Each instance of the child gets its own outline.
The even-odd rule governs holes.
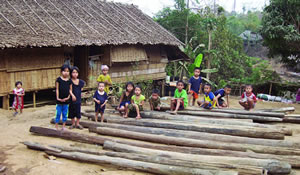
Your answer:
[[[161,101],[160,103],[159,91],[156,89],[154,89],[151,96],[150,95],[149,102],[151,110],[155,110],[159,111],[160,109]]]
[[[194,106],[195,104],[195,102],[198,98],[198,94],[202,93],[201,92],[202,86],[202,80],[200,76],[200,68],[197,68],[197,66],[194,70],[194,76],[191,77],[189,81],[189,88],[188,86],[189,90],[188,89],[189,97],[189,101],[188,103],[190,104],[188,105]],[[192,105],[191,105],[191,101],[193,100]]]
[[[82,88],[84,87],[85,83],[83,80],[79,79],[78,80],[79,68],[75,66],[74,66],[71,71],[72,89],[70,92],[72,99],[72,100],[69,107],[69,113],[68,117],[72,119],[72,124],[69,129],[77,128],[82,129],[84,128],[79,124],[81,117],[81,96]],[[76,123],[75,125],[75,117],[77,118]]]
[[[93,98],[95,102],[95,120],[97,123],[98,119],[98,115],[100,112],[101,116],[101,122],[105,121],[104,120],[104,116],[105,106],[108,101],[108,96],[106,92],[104,91],[105,87],[105,83],[103,82],[99,82],[98,85],[98,89],[95,93],[93,97]]]
[[[105,87],[104,91],[108,94],[109,92],[109,88],[112,84],[112,82],[110,76],[108,74],[109,67],[106,65],[102,65],[101,68],[102,74],[100,75],[99,76],[97,80],[98,84],[99,82],[103,82],[105,83]]]
[[[174,98],[171,99],[171,106],[170,104],[171,111],[174,111],[170,114],[174,114],[176,115],[178,110],[182,110],[187,107],[188,103],[188,96],[186,90],[184,88],[184,84],[182,80],[178,81],[176,85],[177,87],[174,94]]]
[[[120,99],[120,103],[118,107],[117,108],[117,109],[124,118],[127,118],[128,116],[128,107],[130,103],[131,105],[131,99],[133,95],[134,91],[134,84],[131,82],[127,82],[125,86],[125,90],[126,89],[123,93]]]
[[[69,77],[70,71],[70,69],[68,65],[63,65],[61,68],[61,76],[57,78],[56,83],[56,117],[55,121],[56,125],[56,129],[58,130],[58,124],[60,120],[61,114],[62,116],[63,125],[62,130],[65,130],[65,126],[68,114],[69,103],[70,95],[70,91],[72,91],[72,82]]]
[[[131,103],[129,107],[130,111],[130,112],[134,112],[138,115],[136,115],[136,119],[141,119],[140,112],[141,111],[143,111],[143,107],[145,98],[145,96],[141,94],[141,87],[137,86],[134,91],[135,91],[135,95],[133,95],[131,99]]]
[[[215,92],[214,94],[216,98],[217,106],[219,108],[225,107],[229,107],[229,95],[231,91],[231,86],[229,85],[227,85],[223,88],[225,89],[220,89]],[[224,97],[226,96],[227,104],[223,98]]]
[[[252,93],[253,87],[252,89],[252,85],[246,85],[245,88],[245,93],[244,91],[241,97],[241,100],[239,102],[240,105],[244,107],[245,110],[249,110],[254,108],[257,101],[256,96]]]
[[[14,98],[13,105],[12,107],[15,111],[16,112],[12,115],[15,116],[19,113],[17,111],[19,108],[20,112],[21,113],[22,113],[24,106],[24,99],[25,91],[22,87],[22,83],[21,81],[17,81],[15,84],[15,89],[13,90]]]
[[[204,87],[204,101],[199,101],[197,102],[199,106],[204,108],[207,109],[211,109],[215,107],[216,105],[216,100],[215,96],[213,92],[211,92],[212,88],[213,87],[209,84],[205,84]]]

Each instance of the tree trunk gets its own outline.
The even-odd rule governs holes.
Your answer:
[[[266,117],[250,115],[233,114],[225,113],[212,112],[198,111],[186,111],[182,110],[184,111],[180,111],[176,112],[179,114],[183,114],[197,116],[210,116],[214,117],[229,118],[249,119],[253,119],[254,121],[267,122],[280,122],[284,120],[282,118],[272,117]]]
[[[208,51],[210,51],[212,46],[212,30],[208,30],[208,41],[209,39],[208,44]],[[208,54],[208,55],[206,68],[209,69],[211,68],[211,53]],[[210,73],[207,73],[206,76],[207,79],[210,80]]]
[[[96,128],[96,130],[90,130],[96,132],[102,135],[105,135],[117,137],[133,139],[138,140],[164,144],[181,146],[194,147],[206,148],[227,150],[240,151],[246,152],[248,150],[258,153],[262,153],[282,155],[300,155],[300,150],[296,149],[280,147],[272,147],[257,145],[238,144],[218,142],[216,141],[203,140],[199,140],[183,138],[173,137],[161,135],[148,134],[136,132],[110,128]]]
[[[105,127],[125,130],[129,131],[145,133],[152,134],[169,136],[183,138],[187,138],[199,140],[206,140],[231,143],[249,144],[254,145],[274,146],[277,147],[287,147],[300,148],[300,143],[283,140],[276,140],[266,139],[254,138],[242,137],[225,135],[206,133],[202,133],[191,131],[186,131],[171,129],[157,128],[147,127],[143,127],[128,125],[116,124],[106,123],[102,123],[97,126],[101,127]],[[96,132],[95,128],[91,127],[90,128],[91,133],[92,132]]]
[[[188,154],[178,153],[166,151],[162,151],[144,148],[138,147],[122,144],[111,142],[110,143],[109,141],[104,143],[104,149],[107,149],[120,152],[133,153],[139,154],[154,155],[180,160],[190,160],[197,161],[198,163],[202,162],[205,163],[222,164],[225,166],[229,166],[229,167],[234,165],[237,166],[241,165],[244,166],[249,165],[247,166],[261,167],[266,170],[271,174],[289,174],[291,171],[291,167],[288,163],[275,160],[254,159],[246,158],[231,157],[217,156],[194,155]]]

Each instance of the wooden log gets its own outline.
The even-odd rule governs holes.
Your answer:
[[[287,116],[283,118],[283,122],[288,123],[294,123],[299,124],[300,122],[300,118],[296,117],[291,117]]]
[[[245,158],[235,157],[213,156],[199,155],[195,155],[179,153],[167,151],[163,151],[132,146],[108,141],[104,143],[104,149],[112,150],[115,151],[120,152],[131,153],[151,155],[155,155],[172,158],[179,160],[191,160],[199,162],[208,163],[213,163],[226,165],[230,166],[234,165],[236,166],[241,165],[245,166],[246,165],[252,166],[261,167],[271,174],[289,174],[291,171],[291,167],[288,163],[275,160]]]
[[[49,146],[34,142],[30,142],[26,141],[24,142],[20,142],[25,145],[29,148],[31,149],[43,151],[47,151],[58,152],[58,153],[62,152],[62,150],[57,148],[54,148]]]
[[[253,138],[234,136],[216,134],[208,133],[202,133],[191,131],[187,131],[171,129],[159,128],[148,127],[144,127],[128,125],[117,124],[105,123],[100,123],[99,122],[98,127],[105,127],[125,130],[144,133],[161,135],[177,137],[183,138],[187,138],[201,140],[207,140],[223,142],[234,143],[248,144],[259,145],[269,146],[282,147],[287,147],[300,148],[300,143],[283,140],[275,140],[267,139]],[[90,127],[90,131],[95,132],[95,128],[94,127]]]
[[[99,164],[110,164],[121,167],[127,168],[131,168],[142,171],[156,174],[169,175],[181,175],[185,174],[190,175],[235,175],[239,174],[237,172],[229,171],[207,170],[196,168],[184,167],[182,166],[164,165],[152,163],[138,161],[120,158],[105,156],[92,155],[84,153],[74,152],[63,152],[59,153],[53,152],[46,152],[47,154],[56,156],[57,157],[61,157],[82,162],[82,161],[87,162]]]
[[[257,111],[274,112],[285,112],[283,113],[294,112],[295,111],[295,107],[284,107],[284,108],[270,109],[258,109]]]
[[[100,152],[99,150],[88,148],[90,149],[85,148],[75,147],[69,147],[54,145],[50,145],[48,146],[54,148],[59,149],[65,152],[77,152],[90,154],[97,155],[105,155],[105,153],[104,152]]]
[[[261,167],[247,166],[234,166],[236,165],[227,166],[222,164],[208,163],[199,162],[191,160],[182,160],[174,159],[167,157],[160,156],[154,155],[137,154],[131,153],[111,152],[107,152],[106,155],[112,157],[117,157],[122,158],[139,161],[154,163],[169,165],[173,165],[180,166],[189,167],[193,168],[194,167],[210,169],[214,170],[231,171],[235,171],[239,173],[239,174],[250,175],[255,175],[262,174],[263,170]]]
[[[232,127],[216,125],[194,124],[186,123],[182,123],[159,120],[156,120],[148,121],[145,119],[137,121],[138,120],[132,119],[117,120],[113,119],[107,119],[108,124],[109,123],[115,123],[140,126],[152,127],[165,128],[172,129],[187,130],[201,132],[205,132],[219,134],[230,135],[234,136],[251,137],[256,138],[275,139],[279,139],[283,140],[284,139],[284,135],[285,134],[280,131],[268,129],[260,128],[252,129],[254,128],[247,128],[243,126],[241,127],[235,126],[237,127]]]
[[[212,112],[198,111],[178,111],[178,114],[183,114],[197,116],[208,116],[224,118],[232,118],[247,119],[251,119],[255,121],[264,122],[280,122],[284,119],[280,118],[274,117],[266,117],[251,115],[232,114],[226,113]]]
[[[274,112],[258,111],[249,111],[243,110],[221,109],[216,109],[208,110],[201,108],[193,107],[189,107],[185,110],[192,111],[201,111],[210,112],[227,113],[234,114],[251,115],[264,116],[268,116],[280,118],[283,118],[285,114],[283,113]]]
[[[99,134],[104,135],[126,138],[157,143],[162,143],[162,144],[182,146],[193,147],[207,148],[216,149],[230,150],[239,151],[244,151],[250,150],[257,153],[277,154],[280,155],[300,155],[300,150],[291,148],[279,147],[272,147],[257,145],[225,143],[221,142],[205,140],[199,140],[184,138],[173,137],[161,135],[148,134],[136,132],[117,129],[109,128],[102,128],[98,127],[95,131]]]
[[[253,127],[264,128],[268,128],[273,129],[280,130],[286,135],[292,136],[292,130],[287,128],[283,127],[276,126],[263,124],[253,123],[243,122],[227,120],[217,119],[203,118],[190,116],[188,115],[179,115],[181,116],[175,115],[176,116],[172,115],[168,114],[169,113],[156,112],[150,111],[152,112],[142,112],[141,114],[143,118],[159,119],[164,120],[175,120],[193,122],[197,122],[214,124],[221,125],[225,125],[242,126]]]

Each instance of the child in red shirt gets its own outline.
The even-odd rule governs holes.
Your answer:
[[[256,97],[252,92],[253,89],[251,85],[246,85],[245,88],[245,93],[244,91],[241,97],[241,100],[239,102],[240,105],[244,107],[245,110],[249,110],[254,108],[257,101],[257,98]]]

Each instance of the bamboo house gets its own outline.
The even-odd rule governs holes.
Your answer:
[[[165,78],[165,66],[169,60],[184,59],[188,57],[180,50],[181,42],[174,36],[161,26],[146,15],[135,6],[131,5],[93,0],[2,0],[0,3],[0,93],[3,108],[9,109],[9,97],[15,85],[15,81],[23,81],[23,86],[27,93],[33,93],[33,102],[38,91],[55,88],[55,80],[60,74],[60,66],[65,63],[79,67],[80,71],[80,78],[86,81],[88,89],[96,86],[96,78],[101,73],[100,66],[105,63],[110,66],[110,70],[109,74],[114,82],[124,82],[133,76],[145,80],[159,80]]]

